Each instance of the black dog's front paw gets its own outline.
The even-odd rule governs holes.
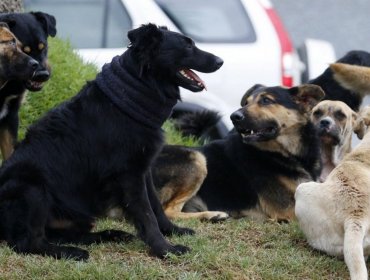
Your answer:
[[[134,239],[135,236],[129,233],[123,231],[117,230],[106,230],[101,232],[100,231],[100,235],[101,241],[106,242],[128,242]]]
[[[188,247],[183,245],[168,245],[168,246],[157,249],[157,250],[153,248],[151,250],[151,254],[156,256],[160,258],[164,258],[167,257],[168,254],[181,255],[191,251],[192,250]]]
[[[194,235],[195,233],[195,231],[189,228],[174,226],[169,229],[161,230],[162,232],[165,236],[176,235]]]

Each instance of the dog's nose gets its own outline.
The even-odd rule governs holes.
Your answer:
[[[224,62],[221,58],[217,57],[216,62],[217,67],[220,68],[223,64]]]
[[[31,69],[36,70],[36,68],[37,68],[39,64],[36,60],[32,59],[28,62],[28,63],[31,68]]]
[[[330,121],[326,119],[322,119],[320,122],[320,127],[329,127],[330,125]]]
[[[244,117],[243,113],[238,110],[238,111],[235,112],[231,114],[230,118],[234,123],[242,121],[244,118]]]
[[[35,76],[34,74],[33,80],[40,81],[47,81],[49,79],[50,75],[49,71],[45,70],[39,70],[41,71],[36,71]]]

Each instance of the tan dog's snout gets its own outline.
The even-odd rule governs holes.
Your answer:
[[[323,134],[327,133],[330,136],[337,136],[340,143],[346,138],[351,136],[352,132],[356,133],[360,139],[363,134],[363,123],[358,116],[359,115],[355,112],[348,106],[344,103],[340,101],[325,100],[319,103],[312,111],[311,119],[315,125],[319,132],[319,134]]]

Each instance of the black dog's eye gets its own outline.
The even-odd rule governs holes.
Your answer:
[[[275,102],[274,100],[266,96],[263,96],[260,101],[261,104],[263,105],[267,105],[274,104]]]
[[[316,118],[318,118],[322,116],[323,114],[324,113],[320,110],[315,110],[317,111],[313,112],[313,116]]]
[[[342,111],[336,111],[334,114],[335,118],[339,120],[343,120],[347,117],[346,116]]]
[[[185,38],[185,41],[187,46],[185,47],[190,48],[191,48],[195,45],[194,41],[189,38]]]

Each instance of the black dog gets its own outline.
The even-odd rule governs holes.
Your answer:
[[[102,71],[93,82],[88,83],[76,97],[52,110],[30,129],[11,157],[5,162],[0,174],[0,237],[18,252],[48,255],[59,258],[87,259],[87,251],[74,247],[66,247],[53,244],[48,241],[84,243],[88,244],[103,241],[124,241],[130,238],[130,234],[120,231],[90,232],[97,216],[105,215],[111,207],[120,207],[133,220],[139,235],[150,247],[153,254],[162,257],[168,253],[182,254],[189,250],[186,246],[172,245],[161,234],[191,234],[192,230],[175,226],[165,216],[152,185],[150,166],[162,146],[163,138],[161,127],[180,97],[178,85],[193,91],[200,91],[205,87],[200,79],[190,68],[203,72],[214,72],[224,63],[220,58],[198,49],[190,38],[149,23],[128,33],[131,44],[127,51],[104,66]]]
[[[308,82],[312,84],[318,85],[325,91],[325,95],[324,99],[333,100],[338,100],[344,102],[354,111],[358,112],[363,100],[365,93],[354,92],[342,87],[333,74],[332,68],[328,67],[321,75],[314,79]],[[370,53],[363,51],[358,50],[354,50],[349,52],[336,62],[342,63],[349,64],[353,65],[366,66],[370,67]]]
[[[48,48],[47,39],[49,35],[53,37],[56,35],[56,22],[54,17],[48,14],[40,12],[33,12],[29,13],[16,13],[0,14],[0,22],[6,22],[13,33],[21,43],[21,49],[38,62],[35,73],[31,78],[23,79],[16,79],[8,81],[6,85],[0,89],[0,111],[6,110],[6,114],[0,116],[0,146],[2,153],[4,159],[8,158],[13,151],[14,144],[17,139],[18,125],[18,112],[26,89],[33,91],[38,91],[42,89],[43,83],[49,79],[50,75],[50,68],[47,59]]]

